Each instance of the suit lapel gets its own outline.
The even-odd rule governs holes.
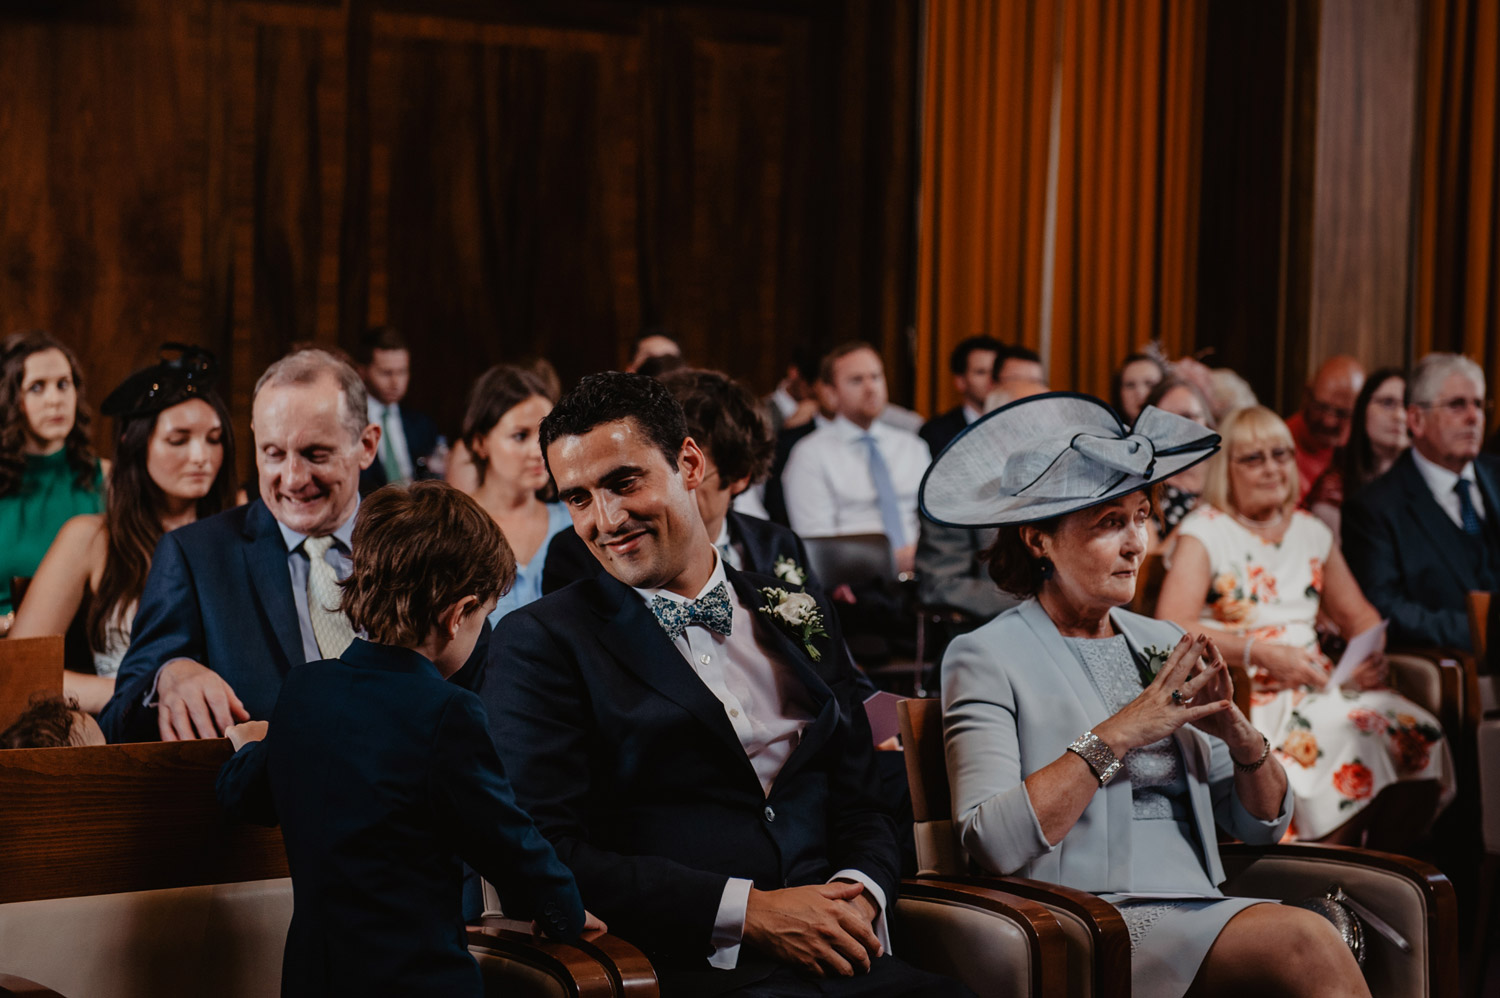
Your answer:
[[[768,572],[771,564],[757,531],[744,521],[748,518],[730,509],[727,515],[727,520],[730,542],[740,546],[744,556],[744,570],[752,572]]]
[[[303,663],[305,659],[298,616],[292,592],[285,543],[275,519],[260,500],[256,500],[246,518],[244,534],[250,542],[243,549],[247,571],[253,583],[252,592],[259,603],[283,653],[286,667]]]
[[[747,756],[725,713],[724,706],[707,687],[666,634],[645,602],[630,588],[607,574],[601,574],[597,580],[604,598],[603,614],[607,620],[599,635],[603,645],[620,664],[660,694],[678,705],[703,723],[719,741],[743,762],[747,773],[759,784]]]
[[[1409,515],[1435,546],[1442,559],[1454,572],[1467,574],[1468,567],[1472,564],[1471,557],[1465,546],[1462,533],[1438,504],[1408,451],[1400,457],[1397,464],[1406,495]]]

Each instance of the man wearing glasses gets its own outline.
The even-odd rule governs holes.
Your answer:
[[[1434,353],[1421,360],[1407,386],[1408,417],[1412,446],[1388,472],[1346,500],[1341,523],[1344,555],[1367,597],[1390,621],[1392,643],[1471,647],[1465,602],[1468,591],[1493,591],[1500,580],[1500,458],[1480,454],[1489,409],[1483,372],[1472,360],[1456,354]]]
[[[1286,421],[1295,445],[1300,486],[1299,503],[1306,498],[1313,485],[1332,462],[1336,448],[1343,446],[1348,440],[1354,406],[1365,379],[1364,368],[1355,358],[1341,355],[1330,358],[1321,365],[1305,389],[1302,408]]]

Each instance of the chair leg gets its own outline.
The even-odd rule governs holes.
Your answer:
[[[1470,981],[1465,993],[1478,997],[1484,988],[1490,953],[1489,938],[1492,912],[1495,902],[1497,881],[1500,881],[1500,854],[1487,853],[1483,859],[1479,880],[1478,905],[1475,914],[1475,929],[1469,961],[1470,969]]]

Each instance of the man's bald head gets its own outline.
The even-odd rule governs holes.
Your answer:
[[[1343,445],[1348,439],[1355,402],[1364,382],[1365,374],[1362,364],[1355,358],[1345,355],[1328,358],[1317,370],[1306,388],[1302,411],[1307,434],[1315,448],[1324,449]]]

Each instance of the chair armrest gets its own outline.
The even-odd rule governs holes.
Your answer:
[[[923,878],[951,884],[986,887],[1042,904],[1051,912],[1064,930],[1068,949],[1069,995],[1090,995],[1094,998],[1129,998],[1131,991],[1131,954],[1128,929],[1117,908],[1093,894],[1057,884],[1011,876],[938,876]]]
[[[1255,847],[1236,843],[1219,845],[1227,877],[1222,887],[1226,894],[1296,901],[1323,892],[1332,884],[1339,883],[1347,894],[1386,921],[1410,943],[1411,953],[1404,953],[1373,930],[1366,934],[1366,977],[1375,995],[1457,998],[1459,993],[1458,924],[1453,884],[1435,867],[1407,857],[1344,846],[1301,844]]]
[[[0,974],[0,998],[63,998],[59,993],[27,979],[10,975]]]
[[[590,941],[562,942],[532,935],[529,923],[497,917],[487,917],[467,928],[469,950],[479,963],[486,983],[486,992],[534,998],[658,998],[660,992],[656,975],[645,955],[633,945],[616,936],[606,935]]]
[[[1055,916],[1042,904],[987,885],[916,877],[902,882],[897,907],[895,951],[920,968],[960,980],[977,993],[1062,998],[1069,993],[1067,944],[1064,931]]]
[[[1465,669],[1460,659],[1437,649],[1408,649],[1387,653],[1390,670],[1390,684],[1393,689],[1426,709],[1437,718],[1452,742],[1457,743],[1468,722],[1466,715],[1468,704]]]

